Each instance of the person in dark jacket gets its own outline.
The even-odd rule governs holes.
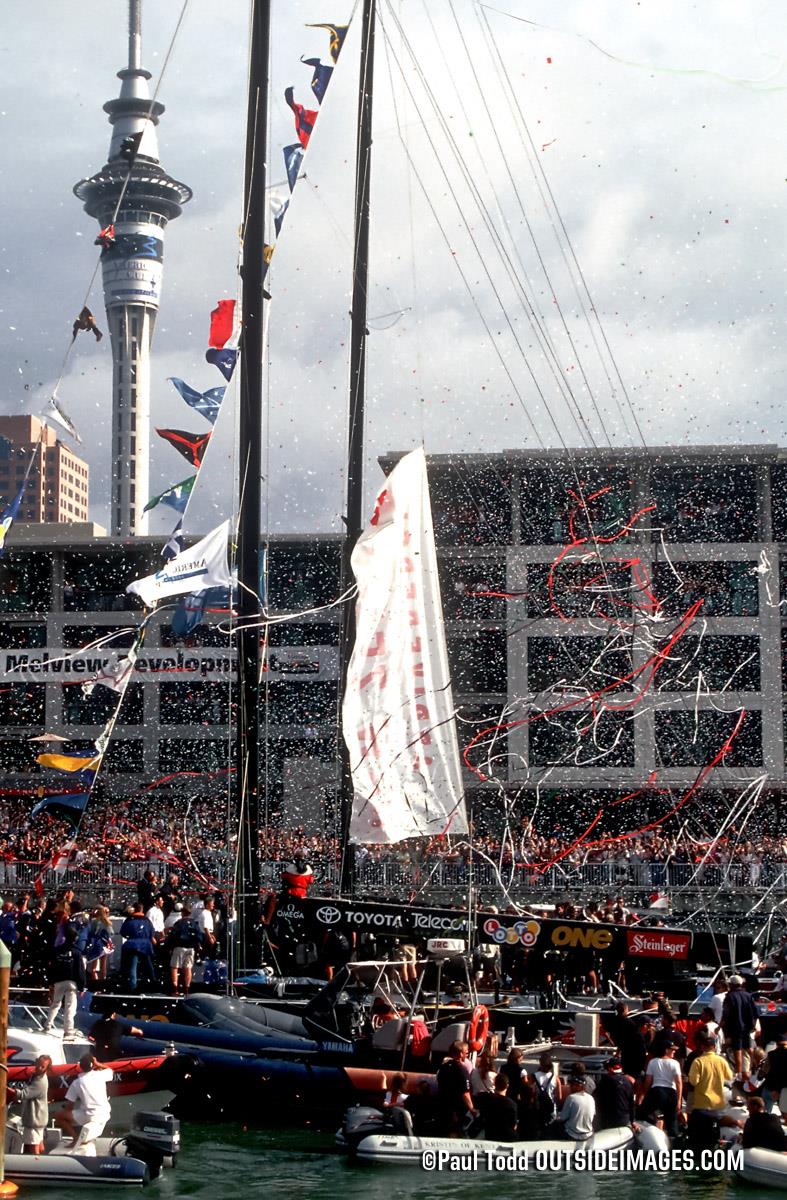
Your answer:
[[[140,981],[147,981],[156,986],[153,943],[154,931],[152,924],[145,916],[141,901],[133,906],[132,915],[126,918],[120,929],[120,935],[124,940],[121,951],[121,972],[125,983],[130,992],[136,992]]]
[[[624,1074],[620,1058],[615,1057],[607,1061],[605,1073],[598,1079],[594,1096],[596,1104],[596,1122],[599,1130],[629,1126],[633,1123],[635,1091],[634,1083],[630,1076]]]
[[[489,1140],[504,1142],[511,1142],[517,1137],[518,1113],[517,1105],[507,1094],[509,1085],[507,1076],[501,1072],[495,1078],[494,1093],[487,1095],[483,1111],[484,1137]]]
[[[142,905],[143,912],[146,912],[153,904],[158,891],[158,878],[155,872],[149,869],[144,872],[143,878],[137,881],[137,898]]]
[[[787,1032],[783,1031],[776,1038],[776,1048],[768,1052],[765,1061],[765,1091],[769,1093],[773,1101],[779,1108],[784,1117],[787,1113]]]
[[[53,951],[48,974],[50,986],[50,1003],[44,1032],[51,1032],[61,1004],[63,1008],[63,1017],[64,1039],[71,1039],[74,1035],[74,1017],[76,1012],[78,995],[86,989],[85,971],[82,957],[76,947],[76,931],[68,927],[65,932],[63,942]]]
[[[746,991],[743,978],[739,975],[732,975],[729,981],[729,990],[723,1002],[720,1024],[728,1046],[732,1051],[735,1070],[738,1078],[748,1077],[748,1072],[744,1075],[744,1052],[750,1049],[752,1036],[759,1024],[759,1015],[757,1007],[751,995]]]
[[[787,1152],[787,1139],[780,1118],[775,1114],[766,1114],[765,1103],[761,1097],[755,1096],[748,1099],[747,1106],[749,1116],[743,1128],[741,1144],[744,1149],[759,1148],[782,1153]]]

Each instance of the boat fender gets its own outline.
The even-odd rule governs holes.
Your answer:
[[[484,1004],[477,1004],[473,1010],[469,1024],[467,1037],[469,1049],[473,1052],[481,1052],[487,1040],[490,1020],[488,1010]]]
[[[650,1123],[643,1123],[636,1134],[635,1139],[637,1146],[647,1151],[653,1151],[657,1153],[670,1150],[670,1140],[665,1131]]]

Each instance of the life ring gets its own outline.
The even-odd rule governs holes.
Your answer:
[[[467,1038],[469,1049],[473,1052],[480,1052],[483,1048],[487,1039],[490,1021],[489,1012],[485,1005],[479,1003],[474,1009],[470,1019]]]

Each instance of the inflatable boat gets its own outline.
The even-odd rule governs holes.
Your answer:
[[[40,1155],[23,1154],[22,1127],[19,1117],[11,1117],[8,1122],[5,1141],[5,1177],[16,1183],[32,1183],[37,1185],[92,1184],[144,1185],[157,1177],[163,1166],[174,1166],[180,1147],[180,1130],[178,1121],[168,1113],[137,1113],[131,1129],[123,1136],[98,1138],[95,1143],[96,1155],[73,1155],[70,1150],[71,1143],[56,1126],[44,1131],[44,1153]]]
[[[582,1143],[564,1139],[556,1139],[532,1141],[500,1142],[483,1138],[459,1138],[435,1136],[418,1136],[414,1134],[410,1115],[405,1109],[395,1109],[384,1115],[377,1110],[359,1107],[348,1111],[336,1140],[339,1148],[345,1150],[354,1161],[378,1165],[414,1165],[422,1167],[426,1157],[446,1164],[457,1163],[464,1170],[504,1169],[500,1164],[506,1160],[510,1161],[512,1170],[525,1169],[525,1160],[529,1159],[532,1170],[537,1169],[536,1154],[553,1169],[571,1169],[571,1160],[578,1149],[588,1152],[609,1152],[625,1148],[634,1143],[634,1134],[629,1126],[601,1131]]]
[[[743,1166],[736,1169],[736,1176],[747,1182],[763,1187],[787,1190],[787,1154],[767,1150],[760,1148],[743,1150]]]

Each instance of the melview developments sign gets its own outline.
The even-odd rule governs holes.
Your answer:
[[[101,672],[116,666],[129,652],[125,649],[99,649],[82,652],[69,650],[37,648],[32,650],[22,649],[0,650],[0,678],[7,684],[36,682],[87,683]],[[235,649],[209,648],[161,648],[141,651],[135,665],[134,680],[142,682],[163,678],[220,681],[233,678],[237,670]],[[321,680],[336,679],[338,670],[338,649],[331,646],[290,647],[269,648],[266,663],[268,672],[273,678]]]

